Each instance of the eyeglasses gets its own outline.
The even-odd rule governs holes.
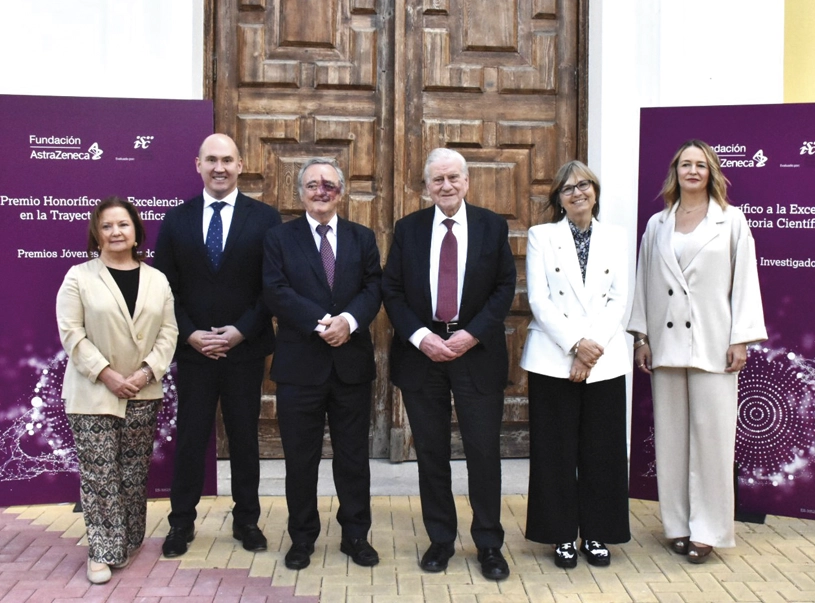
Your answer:
[[[330,195],[336,193],[340,190],[339,186],[327,181],[320,182],[322,183],[310,182],[304,186],[306,190],[312,193],[319,191],[322,189],[325,193]]]
[[[581,180],[575,185],[569,185],[565,186],[560,189],[559,194],[562,197],[569,197],[573,195],[576,189],[582,192],[586,191],[593,185],[592,181],[588,180]]]

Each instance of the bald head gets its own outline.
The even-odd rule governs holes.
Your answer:
[[[228,135],[217,133],[209,136],[204,140],[199,150],[199,154],[196,160],[196,169],[201,176],[207,193],[217,199],[222,199],[234,191],[237,187],[238,176],[242,171],[242,162],[236,144]]]

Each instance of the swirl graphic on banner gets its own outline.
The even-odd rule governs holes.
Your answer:
[[[771,349],[754,345],[750,350],[750,360],[739,377],[740,399],[737,432],[736,459],[740,468],[740,480],[743,485],[770,485],[778,487],[792,487],[796,480],[813,478],[812,464],[815,454],[815,362],[783,349]]]
[[[64,351],[48,359],[29,358],[24,362],[37,373],[37,380],[29,397],[9,407],[0,420],[3,424],[10,424],[0,432],[0,446],[4,460],[0,466],[0,482],[32,479],[43,474],[79,472],[72,434],[65,414],[61,396],[61,387],[67,356]],[[174,437],[177,400],[176,389],[171,371],[164,378],[164,398],[162,408],[158,415],[157,437],[154,442],[153,463],[169,458],[167,448]]]

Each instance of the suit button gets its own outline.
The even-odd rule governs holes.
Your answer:
[[[686,328],[691,328],[691,324],[689,321],[685,323]]]
[[[602,293],[602,298],[605,298],[606,296],[605,292],[603,295]]]
[[[556,272],[560,272],[560,268],[558,267],[556,267],[555,270]]]
[[[673,291],[674,290],[670,289],[668,291],[669,296],[672,296],[673,295]]]
[[[143,335],[141,333],[137,334],[137,336],[138,341],[143,339]]]
[[[672,328],[673,327],[673,323],[672,322],[668,322],[667,325],[668,328]]]
[[[605,274],[608,274],[610,272],[609,269],[606,269],[605,272]]]
[[[563,291],[559,291],[559,293],[562,297],[564,294],[564,292]]]

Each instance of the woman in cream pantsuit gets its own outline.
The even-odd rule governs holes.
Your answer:
[[[624,231],[616,227],[598,222],[600,185],[595,175],[580,161],[571,161],[560,168],[553,181],[549,197],[556,209],[555,222],[530,228],[527,251],[528,298],[533,315],[520,365],[529,372],[530,471],[526,537],[531,540],[555,545],[555,561],[559,567],[572,568],[577,563],[576,536],[582,537],[581,550],[591,565],[609,565],[611,556],[605,544],[629,541],[629,527],[626,431],[626,397],[625,374],[630,372],[630,361],[622,324],[627,298],[629,261]]]
[[[663,527],[675,553],[688,554],[692,563],[704,563],[714,547],[735,547],[733,469],[738,403],[738,373],[747,361],[747,345],[766,339],[757,270],[754,241],[743,213],[727,203],[726,183],[717,154],[703,141],[691,140],[683,144],[673,158],[662,192],[667,208],[649,219],[640,248],[634,303],[628,329],[635,337],[635,363],[640,370],[651,375],[654,410],[658,489]]]
[[[161,380],[172,359],[178,334],[174,310],[174,300],[167,280],[161,272],[141,262],[137,249],[145,240],[144,228],[135,207],[127,201],[114,197],[103,200],[90,215],[88,256],[98,253],[99,257],[70,268],[57,295],[56,313],[61,341],[68,356],[62,391],[66,412],[74,437],[81,477],[81,498],[89,545],[87,577],[93,584],[110,581],[112,568],[126,567],[132,554],[142,543],[145,533],[147,473],[152,452],[157,415],[163,396]]]

